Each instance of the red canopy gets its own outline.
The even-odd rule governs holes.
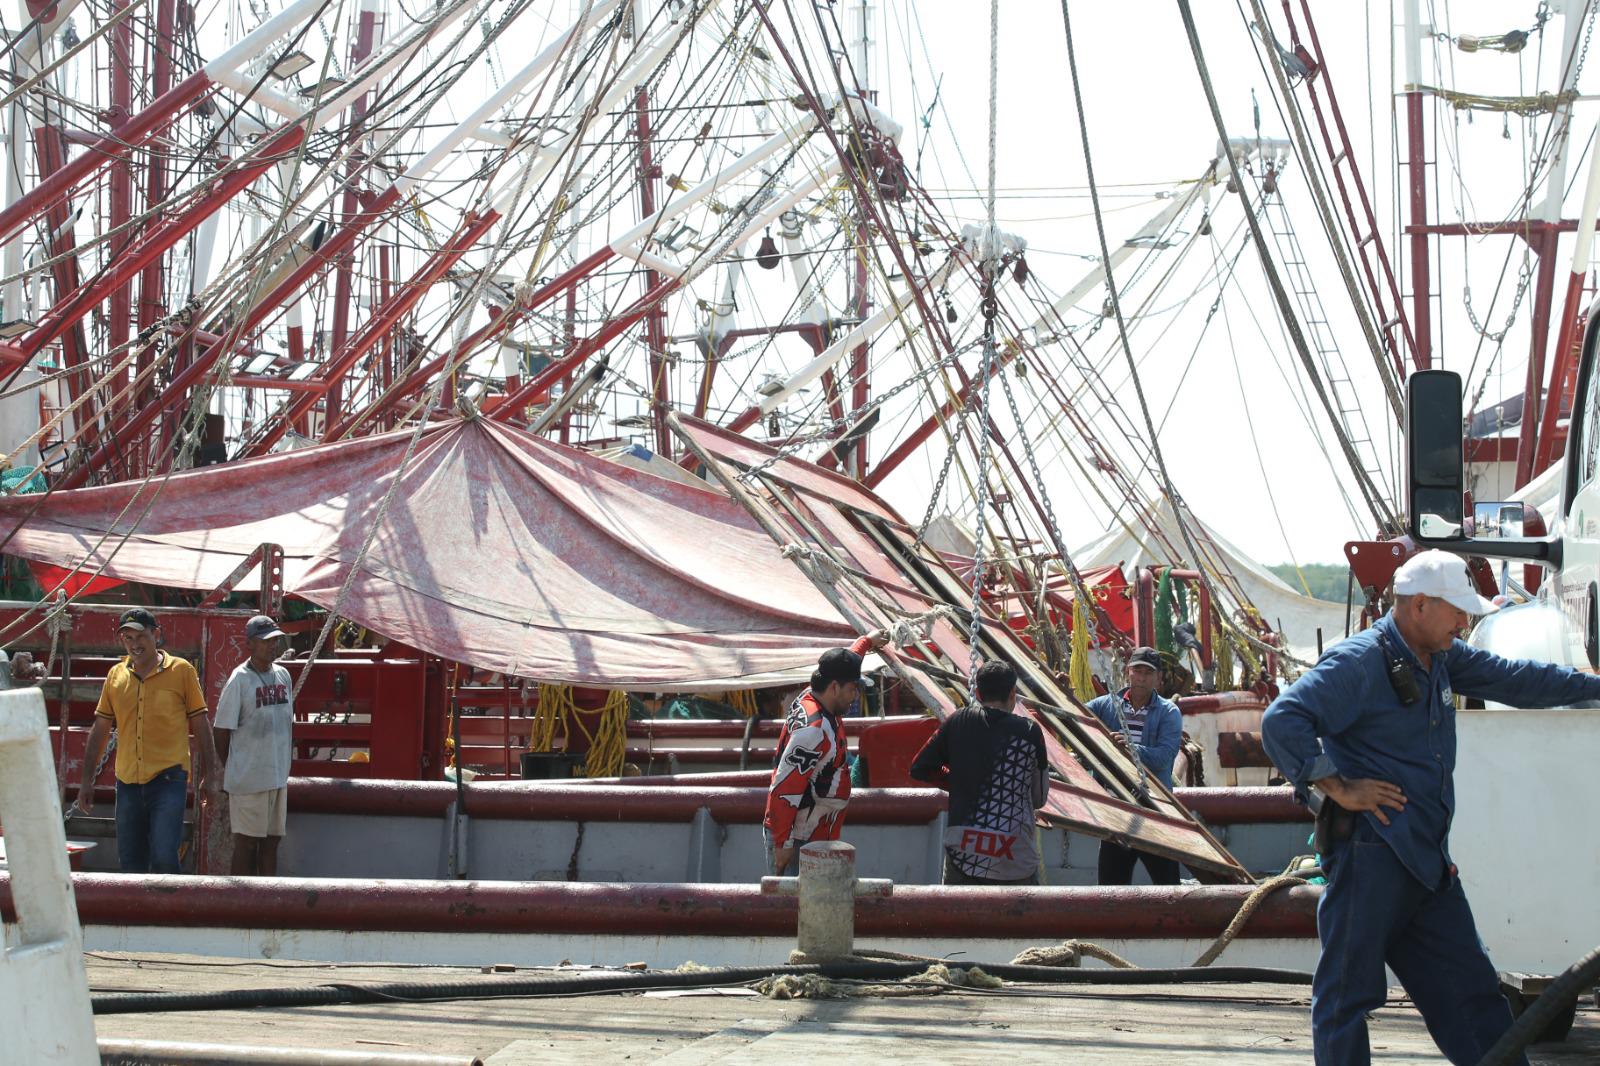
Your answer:
[[[1130,639],[1133,632],[1133,604],[1127,593],[1128,582],[1119,565],[1107,565],[1083,570],[1079,575],[1085,588],[1104,611],[1112,626]],[[1076,594],[1067,575],[1057,572],[1047,578],[1047,608],[1052,622],[1071,627]],[[1031,614],[1021,605],[1024,600],[1031,606],[1037,599],[1036,590],[1004,592],[1007,623],[1015,630],[1022,631],[1030,624]],[[970,582],[974,563],[971,557],[940,553],[964,580]],[[1106,646],[1111,639],[1108,634],[1098,633],[1097,646]],[[988,597],[992,602],[1000,597],[991,592]]]
[[[0,499],[0,537],[22,522],[5,551],[36,561],[92,569],[108,556],[107,577],[192,589],[214,589],[263,541],[283,546],[286,589],[379,632],[440,656],[519,676],[608,687],[678,689],[758,685],[772,673],[808,668],[822,651],[855,635],[826,601],[741,508],[720,493],[635,470],[483,419],[430,425],[402,470],[411,429],[182,473],[169,478],[54,493],[29,517],[39,497]],[[400,485],[365,557],[360,553],[385,493],[398,478]],[[362,562],[349,592],[335,609],[341,586],[358,556]]]

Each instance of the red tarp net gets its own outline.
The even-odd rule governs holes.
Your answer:
[[[38,496],[0,500],[0,537],[22,522],[5,551],[31,560],[92,570],[109,554],[107,577],[183,588],[214,589],[262,542],[285,549],[285,590],[331,609],[392,483],[400,485],[338,613],[378,632],[440,656],[519,676],[608,687],[679,690],[759,684],[775,673],[811,667],[821,651],[855,637],[853,631],[742,509],[719,492],[654,476],[484,420],[445,422],[425,429],[410,463],[401,469],[411,429],[178,474],[168,479],[59,492],[40,503]],[[248,577],[236,587],[254,589],[259,580]]]

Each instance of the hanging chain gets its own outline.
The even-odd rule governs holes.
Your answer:
[[[1525,253],[1519,272],[1519,276],[1511,307],[1502,327],[1498,332],[1491,332],[1480,322],[1472,306],[1470,284],[1464,285],[1463,294],[1463,302],[1471,326],[1478,335],[1495,344],[1502,343],[1515,322],[1532,278],[1528,253]]]
[[[972,406],[964,402],[960,407],[958,419],[939,473],[932,489],[924,515],[913,540],[913,549],[920,547],[924,541],[942,496],[957,450],[966,431],[967,418]]]
[[[969,697],[977,705],[976,674],[980,664],[980,641],[983,619],[983,592],[985,583],[987,522],[992,426],[990,394],[996,363],[995,322],[998,312],[995,288],[1000,252],[996,215],[998,86],[998,38],[999,0],[991,0],[988,162],[988,182],[986,200],[986,224],[982,249],[983,288],[982,299],[983,329],[979,419],[977,429],[979,440],[977,503],[969,633]]]
[[[971,345],[953,351],[935,363],[872,399],[869,403],[841,417],[830,420],[812,433],[789,441],[760,463],[750,467],[738,475],[739,479],[748,482],[783,460],[792,457],[809,445],[830,439],[840,430],[857,423],[898,395],[910,388],[920,384],[929,377],[955,364],[961,354],[971,350]]]
[[[1098,645],[1099,637],[1095,620],[1095,601],[1082,581],[1065,545],[1032,443],[1026,432],[1012,386],[1008,377],[1001,375],[1001,381],[1011,414],[1017,428],[1018,439],[1028,464],[1030,473],[1038,490],[1039,506],[1047,527],[1047,533],[1075,595],[1084,604],[1091,647]]]

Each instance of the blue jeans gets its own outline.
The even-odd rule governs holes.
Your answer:
[[[182,836],[189,774],[176,764],[159,773],[147,783],[140,785],[117,782],[115,810],[119,863],[123,873],[180,873],[179,847]]]
[[[1387,990],[1385,965],[1392,969],[1422,1016],[1435,1043],[1452,1064],[1476,1064],[1513,1022],[1509,1007],[1500,990],[1497,974],[1483,947],[1459,878],[1449,872],[1440,888],[1427,889],[1405,867],[1363,816],[1351,838],[1331,848],[1323,863],[1329,879],[1316,915],[1323,950],[1314,977],[1312,1008],[1313,1041],[1317,1066],[1365,1066],[1371,1061],[1366,1014],[1385,1005]]]

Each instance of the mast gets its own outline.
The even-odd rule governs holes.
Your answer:
[[[1517,450],[1516,487],[1524,486],[1536,472],[1545,373],[1546,353],[1556,275],[1562,206],[1565,192],[1572,109],[1571,102],[1559,103],[1552,117],[1553,157],[1547,180],[1545,197],[1536,217],[1540,225],[1526,237],[1539,260],[1532,311],[1530,348]],[[1581,9],[1577,15],[1563,10],[1562,69],[1556,98],[1560,101],[1575,82],[1578,71],[1576,46],[1583,21]],[[1552,365],[1552,376],[1559,373],[1563,361],[1559,352]],[[1552,394],[1552,403],[1560,403]]]
[[[647,347],[655,447],[657,453],[671,459],[673,452],[672,436],[666,417],[670,402],[665,331],[665,308],[659,300],[644,317],[644,331]],[[648,89],[640,87],[635,98],[635,132],[637,140],[637,173],[642,217],[651,218],[656,214],[662,169],[653,162],[651,143],[650,101]],[[662,274],[648,266],[643,273],[645,294],[654,293],[664,280]],[[643,0],[635,6],[635,33],[642,24],[640,16]]]
[[[870,311],[870,287],[867,267],[871,232],[865,217],[865,205],[857,205],[856,245],[849,305],[851,315],[858,322],[866,319]],[[858,33],[852,47],[854,70],[858,89],[866,99],[873,102],[874,94],[870,90],[870,40],[872,0],[857,0],[852,9]],[[852,409],[858,413],[865,408],[870,398],[868,345],[864,342],[851,352]],[[867,431],[859,433],[848,453],[844,472],[858,479],[865,477],[868,463]]]
[[[1422,82],[1420,0],[1405,0],[1404,15],[1405,97],[1408,137],[1408,156],[1407,160],[1409,199],[1408,228],[1411,233],[1411,277],[1413,306],[1412,323],[1414,334],[1413,360],[1417,371],[1431,368],[1431,311],[1430,240],[1427,225],[1426,153]]]

